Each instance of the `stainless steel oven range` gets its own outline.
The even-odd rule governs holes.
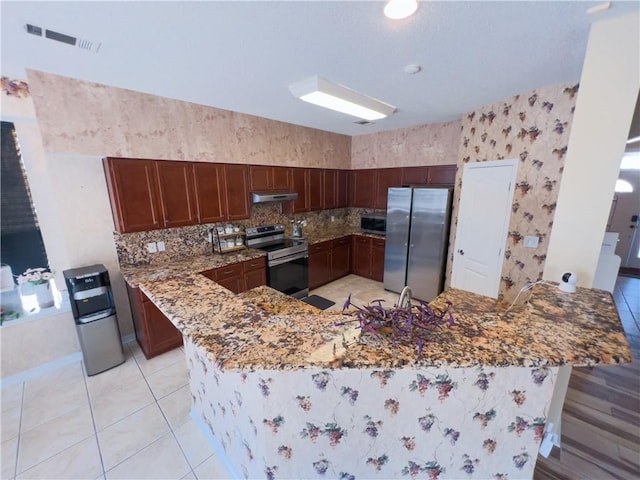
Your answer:
[[[285,225],[271,225],[267,226],[246,228],[246,243],[247,247],[265,251],[267,255],[267,285],[274,289],[299,299],[308,297],[308,243],[302,240],[285,238]]]

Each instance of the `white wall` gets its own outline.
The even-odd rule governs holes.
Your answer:
[[[579,286],[591,287],[597,263],[621,161],[640,85],[640,17],[638,12],[621,17],[594,23],[590,33],[560,189],[543,278],[552,281],[558,281],[564,271],[574,271],[579,275]]]

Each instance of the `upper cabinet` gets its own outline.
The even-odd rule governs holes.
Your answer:
[[[155,166],[155,162],[151,160],[131,159],[107,157],[103,161],[115,227],[118,232],[135,232],[163,228],[163,222],[158,190],[158,185]]]
[[[225,185],[224,168],[224,164],[206,163],[193,163],[193,179],[198,210],[198,219],[199,223],[216,223],[227,219],[226,192]]]
[[[324,187],[323,182],[323,169],[309,169],[309,208],[311,211],[320,210],[323,208],[323,198],[324,196],[323,191]]]
[[[402,168],[389,168],[387,169],[378,169],[376,173],[376,194],[373,207],[377,209],[385,209],[386,211],[387,206],[388,188],[402,186]]]
[[[337,175],[337,208],[343,208],[349,206],[349,187],[350,171],[346,170],[338,170]]]
[[[350,193],[351,200],[350,205],[356,207],[369,208],[373,208],[376,191],[376,169],[369,169],[365,170],[351,170]]]
[[[227,206],[227,220],[239,220],[249,218],[250,209],[249,200],[249,192],[247,178],[247,166],[239,164],[224,164]]]
[[[450,165],[418,166],[416,167],[404,167],[402,170],[402,185],[423,185],[446,186],[453,186],[455,183],[455,178],[457,167],[454,163]]]
[[[194,191],[193,176],[193,166],[190,162],[168,161],[156,161],[155,164],[160,197],[160,203],[162,208],[163,226],[167,228],[191,225],[197,224],[197,209]]]
[[[250,191],[264,191],[287,190],[291,189],[291,168],[283,167],[271,166],[251,165],[249,168],[249,179]]]
[[[457,168],[455,164],[451,165],[446,165],[430,166],[429,168],[427,184],[434,185],[453,186],[455,183],[455,179]]]
[[[171,161],[161,161],[107,157],[103,161],[116,231],[126,233],[230,220],[241,220],[249,217],[249,194],[247,178],[247,169],[245,165]]]
[[[322,209],[332,209],[337,208],[338,202],[337,194],[338,194],[337,186],[338,174],[337,170],[331,170],[325,169],[322,171],[323,179],[323,186],[322,193],[323,197],[322,204]]]
[[[303,168],[292,168],[291,179],[292,184],[291,187],[293,191],[298,193],[298,198],[292,202],[293,206],[292,207],[293,213],[305,212],[309,211],[309,169]]]

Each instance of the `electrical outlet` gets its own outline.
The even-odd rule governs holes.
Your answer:
[[[211,229],[208,233],[208,242],[211,243],[213,242],[213,232]]]
[[[535,236],[525,236],[524,239],[524,246],[528,248],[537,248],[539,243],[539,237]]]
[[[161,252],[164,251],[165,251],[165,243],[164,241],[161,241],[157,242],[157,250]]]
[[[147,243],[146,248],[147,246],[147,251],[150,253],[156,253],[157,251],[157,247],[155,242],[149,242],[151,243]]]
[[[331,222],[334,222],[335,221],[335,217],[336,216],[332,215],[330,217]]]

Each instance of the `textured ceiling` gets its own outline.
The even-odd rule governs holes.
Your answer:
[[[525,2],[421,2],[415,16],[395,22],[382,15],[383,2],[358,1],[220,2],[59,2],[1,1],[2,75],[25,78],[25,68],[29,68],[341,133],[354,135],[455,119],[470,110],[540,86],[579,81],[591,22],[639,10],[639,2],[613,2],[610,10],[600,15],[586,15],[586,9],[602,2],[563,1]],[[397,114],[364,127],[354,124],[357,119],[302,102],[292,97],[287,85],[317,74],[398,107]],[[27,34],[23,25],[29,23],[102,44],[98,54]],[[411,62],[423,66],[420,74],[407,75],[402,68]]]

